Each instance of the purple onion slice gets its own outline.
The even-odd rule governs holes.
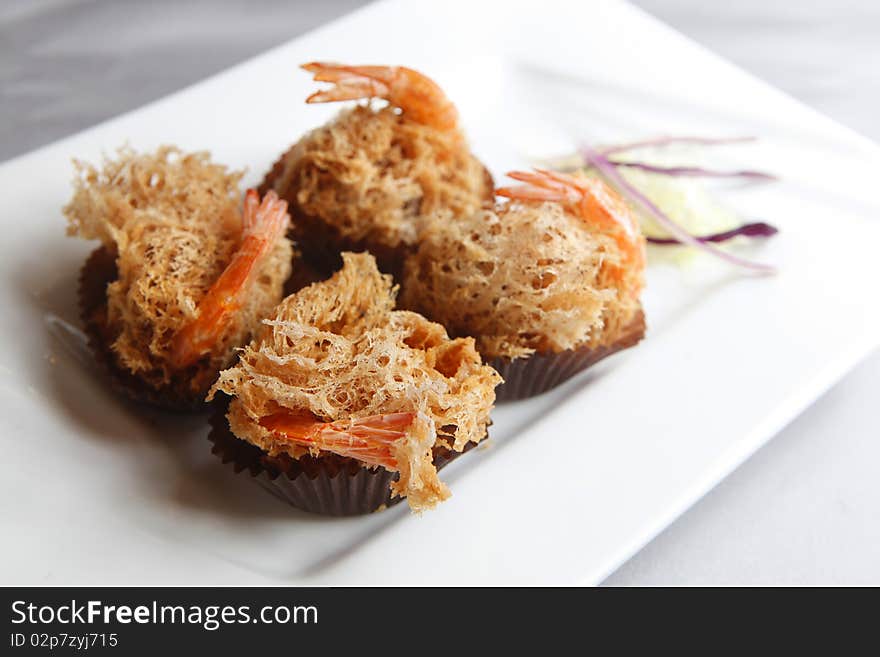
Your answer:
[[[754,180],[774,181],[778,179],[775,175],[755,170],[743,170],[723,171],[691,166],[665,166],[655,165],[643,162],[620,160],[609,160],[614,166],[637,169],[648,172],[676,177],[703,177],[726,178],[740,178]]]
[[[599,149],[599,154],[606,156],[635,149],[661,147],[679,144],[710,146],[737,143],[746,143],[755,141],[757,138],[753,136],[748,136],[717,138],[712,138],[693,136],[662,136],[656,138],[631,142],[609,146]]]
[[[724,242],[739,236],[754,237],[769,237],[778,233],[778,229],[771,225],[763,222],[755,222],[742,225],[733,229],[703,236],[695,236],[695,239],[701,242],[710,242],[719,243]],[[649,243],[657,245],[680,245],[682,242],[675,238],[667,238],[651,237],[649,235],[646,239]]]
[[[588,146],[583,146],[582,153],[586,162],[594,167],[623,193],[626,197],[652,217],[660,226],[679,242],[714,256],[731,264],[762,274],[769,274],[777,272],[773,266],[748,260],[727,252],[706,241],[702,241],[689,233],[669,217],[645,195],[627,181],[619,172],[614,164],[603,154]],[[668,142],[671,138],[665,138]]]

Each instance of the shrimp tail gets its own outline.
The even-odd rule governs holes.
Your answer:
[[[263,417],[259,424],[276,435],[297,445],[317,451],[323,450],[395,471],[399,470],[393,447],[400,440],[406,437],[406,431],[415,418],[415,413],[400,413],[376,415],[344,422],[321,422],[312,415],[282,411]]]
[[[317,103],[374,98],[385,99],[415,121],[439,130],[457,133],[458,115],[456,108],[446,97],[441,88],[431,79],[415,70],[398,66],[352,66],[328,62],[312,62],[302,65],[303,69],[313,74],[314,81],[332,83],[331,88],[313,93],[307,98],[306,103]]]

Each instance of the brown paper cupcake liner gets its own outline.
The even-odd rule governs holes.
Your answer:
[[[318,457],[306,456],[295,459],[287,456],[271,457],[261,449],[235,436],[229,428],[226,416],[228,400],[217,404],[211,419],[211,431],[208,437],[213,444],[212,451],[224,464],[231,464],[235,473],[247,472],[254,482],[278,498],[299,509],[313,513],[334,516],[363,515],[395,505],[404,498],[393,496],[389,487],[400,475],[381,468],[369,468],[354,459],[331,454]],[[434,465],[439,470],[463,453],[469,451],[475,444],[470,442],[461,453],[441,446],[434,447],[433,455]]]
[[[633,319],[622,332],[619,338],[612,344],[597,348],[584,347],[555,353],[536,353],[527,357],[514,359],[496,358],[488,362],[504,378],[504,383],[496,387],[496,401],[510,401],[523,399],[541,394],[557,386],[610,355],[635,345],[645,336],[645,320],[643,311],[639,309]]]
[[[377,266],[381,272],[391,274],[397,281],[401,280],[405,258],[413,248],[402,244],[396,248],[376,243],[368,239],[354,240],[341,236],[339,231],[322,220],[300,212],[294,207],[291,211],[293,230],[293,238],[302,251],[303,257],[317,271],[327,277],[342,268],[342,252],[369,252],[376,260]]]
[[[170,386],[158,390],[130,372],[119,367],[111,347],[114,337],[107,323],[107,302],[106,293],[107,285],[118,278],[115,256],[104,247],[100,247],[89,256],[80,273],[79,298],[81,317],[90,347],[100,368],[105,372],[113,388],[117,391],[135,401],[152,405],[162,409],[183,412],[191,412],[205,409],[204,398],[208,390],[193,392],[189,387],[190,376],[185,373],[175,379]]]
[[[301,253],[297,250],[295,253],[291,275],[285,283],[283,287],[283,299],[314,283],[326,280],[330,274],[318,268],[303,258]]]

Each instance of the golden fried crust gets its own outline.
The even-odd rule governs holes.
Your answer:
[[[107,322],[107,286],[117,279],[116,257],[104,247],[99,247],[89,257],[81,270],[79,292],[80,312],[85,334],[97,362],[109,377],[114,388],[134,400],[170,410],[181,411],[194,411],[203,405],[206,393],[215,376],[192,367],[175,374],[166,386],[156,389],[148,385],[145,381],[120,366],[112,349],[115,334]]]
[[[493,182],[487,170],[470,152],[460,133],[442,132],[407,119],[391,108],[376,110],[362,105],[342,113],[332,122],[309,133],[283,156],[266,177],[261,189],[272,188],[290,203],[294,226],[294,237],[309,258],[331,262],[343,250],[368,250],[376,256],[382,269],[392,271],[404,253],[416,243],[424,217],[440,209],[449,210],[453,216],[469,214],[494,199]]]
[[[196,316],[198,304],[228,263],[241,238],[239,173],[230,173],[222,166],[211,163],[206,153],[187,154],[166,145],[153,154],[139,155],[127,149],[120,150],[116,159],[105,161],[102,170],[78,162],[74,197],[64,209],[70,234],[101,241],[107,252],[115,255],[116,278],[105,287],[106,303],[103,333],[118,369],[140,379],[150,390],[159,391],[180,386],[181,373],[171,363],[171,340],[178,330]],[[282,288],[291,271],[292,246],[287,239],[281,239],[264,261],[242,308],[216,344],[216,348],[186,372],[187,391],[179,390],[177,396],[202,395],[219,369],[229,364],[235,348],[245,342],[282,296]]]
[[[237,365],[222,372],[211,393],[221,391],[233,397],[228,415],[233,433],[273,455],[285,453],[296,459],[306,452],[259,425],[260,418],[283,409],[311,413],[321,421],[339,421],[400,412],[417,414],[404,440],[398,442],[395,457],[402,475],[394,490],[406,495],[413,509],[427,508],[449,495],[438,478],[430,457],[439,432],[454,436],[453,450],[460,451],[470,442],[477,443],[485,436],[499,375],[483,363],[471,338],[450,340],[443,328],[414,313],[394,310],[394,290],[390,276],[380,274],[371,255],[344,253],[344,267],[329,280],[313,284],[281,302],[256,340],[243,350]]]
[[[597,348],[611,345],[639,311],[639,299],[630,291],[640,289],[644,272],[639,268],[627,268],[615,239],[591,228],[584,221],[564,211],[559,204],[514,202],[452,221],[437,215],[423,235],[418,250],[406,260],[400,304],[443,324],[452,335],[475,335],[479,350],[486,359],[523,357],[536,352],[558,352],[582,347]],[[623,278],[618,278],[622,264]]]

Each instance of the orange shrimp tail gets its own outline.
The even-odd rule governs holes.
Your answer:
[[[415,121],[442,131],[455,131],[458,126],[458,114],[456,108],[446,97],[443,91],[433,80],[413,69],[395,66],[351,66],[327,62],[310,62],[301,66],[312,74],[315,81],[332,83],[331,88],[313,93],[307,98],[306,103],[316,103],[373,98],[382,98],[401,110],[408,117]]]
[[[314,450],[323,450],[395,471],[399,469],[393,453],[393,444],[406,436],[406,429],[413,423],[415,413],[399,413],[371,416],[346,422],[321,422],[312,415],[282,411],[261,418],[260,425],[275,434],[297,445]]]
[[[205,295],[198,306],[196,317],[182,328],[173,338],[171,358],[176,367],[180,369],[190,366],[205,354],[210,352],[231,322],[242,303],[242,297],[260,262],[272,249],[288,228],[290,221],[286,201],[281,200],[274,191],[268,191],[261,204],[257,190],[249,189],[244,198],[242,221],[242,240],[226,268]]]
[[[587,222],[614,235],[622,251],[629,256],[634,266],[644,266],[644,246],[637,219],[634,214],[616,192],[599,179],[575,176],[543,169],[535,169],[535,172],[515,171],[506,174],[511,178],[525,184],[498,188],[495,194],[515,200],[559,202],[571,212]]]

